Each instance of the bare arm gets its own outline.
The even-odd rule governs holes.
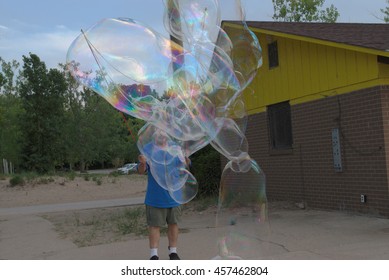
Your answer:
[[[185,159],[187,168],[189,168],[191,165],[191,161],[187,156]]]
[[[138,164],[138,173],[142,175],[146,173],[147,166],[146,163],[146,157],[143,155],[139,155],[138,158],[139,163]]]

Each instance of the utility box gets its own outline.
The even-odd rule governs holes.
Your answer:
[[[340,137],[340,133],[338,128],[334,128],[333,130],[332,128],[332,140],[333,156],[334,168],[336,172],[342,172],[342,163],[341,152]]]

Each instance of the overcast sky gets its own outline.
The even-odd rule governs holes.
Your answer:
[[[0,56],[7,61],[14,59],[21,61],[22,55],[26,55],[30,52],[37,54],[49,67],[56,67],[58,63],[65,62],[67,49],[71,43],[79,34],[81,29],[86,29],[104,18],[129,17],[145,23],[160,32],[165,33],[163,26],[163,14],[164,6],[162,0],[109,0],[104,1],[94,0],[0,0]],[[333,4],[337,7],[341,15],[338,22],[346,22],[383,23],[378,17],[383,17],[380,9],[386,7],[386,0],[326,0],[325,6]],[[241,0],[246,12],[246,20],[271,21],[273,13],[272,0]],[[222,19],[236,19],[234,0],[220,0],[222,12]]]

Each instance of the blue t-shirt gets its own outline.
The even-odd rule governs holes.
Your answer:
[[[148,179],[148,181],[146,194],[145,199],[145,204],[151,206],[159,208],[168,208],[175,207],[180,205],[181,204],[177,202],[170,196],[169,191],[160,186],[153,176],[149,166],[147,163]]]
[[[166,186],[168,185],[165,181],[165,175],[167,172],[171,172],[182,164],[178,157],[174,157],[162,149],[159,149],[151,144],[147,144],[143,151],[148,158],[152,158],[157,161],[161,163],[153,163],[153,171],[151,171],[149,164],[147,164],[148,180],[146,195],[145,200],[145,204],[151,206],[159,208],[169,208],[181,205],[171,197],[168,190],[162,187],[153,176],[153,172],[156,172],[155,177],[156,175],[162,185]],[[166,162],[166,164],[162,164],[161,162]]]

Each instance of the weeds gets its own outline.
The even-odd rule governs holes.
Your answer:
[[[56,181],[51,177],[42,177],[36,180],[37,184],[48,184],[48,183]]]
[[[10,180],[10,186],[13,187],[18,185],[23,186],[30,183],[33,185],[40,184],[48,184],[55,181],[54,177],[48,176],[50,177],[44,176],[39,176],[38,174],[34,173],[21,173],[23,174],[18,174],[13,176]]]
[[[54,213],[45,215],[44,218],[52,222],[62,237],[70,240],[79,247],[93,246],[101,244],[106,244],[111,242],[124,241],[134,237],[139,238],[145,238],[148,234],[148,228],[146,224],[146,215],[144,206],[131,206],[125,207],[85,210],[73,212],[72,215],[66,214]],[[198,199],[185,206],[184,211],[203,211],[216,206],[217,202],[217,197],[206,198]],[[167,235],[167,227],[161,228],[161,235]],[[180,228],[180,233],[185,233],[190,231],[185,228]]]
[[[199,212],[204,211],[211,207],[216,207],[218,202],[218,198],[215,196],[210,196],[206,197],[193,199],[189,204],[185,205],[185,208],[193,209],[194,211]]]
[[[116,177],[120,176],[121,174],[120,175],[119,171],[113,171],[109,173],[109,176]]]
[[[92,177],[92,181],[93,181],[98,185],[102,185],[102,181],[103,183],[102,178],[102,177],[98,175]]]
[[[54,224],[56,229],[63,238],[68,238],[79,247],[93,246],[95,245],[108,243],[114,241],[126,240],[132,236],[141,237],[147,235],[147,230],[145,214],[145,210],[143,206],[137,206],[139,207],[116,208],[108,209],[88,210],[75,212],[65,220],[53,214],[44,216],[44,218],[50,220]],[[162,234],[167,231],[161,231]]]
[[[71,171],[65,174],[65,176],[66,178],[72,181],[74,180],[76,176],[76,172],[72,171]]]
[[[10,180],[10,186],[13,187],[17,186],[18,185],[22,186],[26,183],[25,182],[24,178],[20,175],[17,175],[13,176]]]
[[[138,207],[134,209],[126,209],[121,213],[117,217],[115,223],[119,233],[123,235],[130,234],[134,234],[137,236],[142,235],[146,235],[147,233],[147,229],[145,225],[145,212],[144,207]]]

